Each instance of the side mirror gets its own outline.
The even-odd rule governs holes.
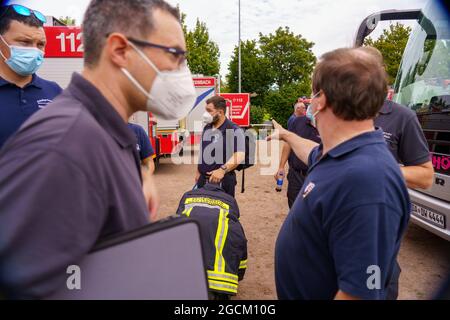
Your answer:
[[[355,47],[359,47],[363,45],[365,38],[373,32],[377,26],[380,21],[399,20],[414,20],[419,21],[423,16],[423,12],[419,9],[414,9],[410,10],[387,10],[372,14],[363,20],[359,27],[355,38],[354,45]]]

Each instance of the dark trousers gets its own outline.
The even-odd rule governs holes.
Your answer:
[[[288,173],[287,178],[288,182],[287,195],[289,208],[291,208],[302,188],[306,175],[306,171],[302,171],[296,170],[290,167]]]
[[[224,191],[228,194],[234,197],[235,197],[235,189],[237,182],[236,175],[234,171],[226,174],[225,175],[221,183],[221,186]],[[198,188],[200,188],[204,186],[209,179],[209,177],[203,174],[201,174],[199,179],[197,183]]]

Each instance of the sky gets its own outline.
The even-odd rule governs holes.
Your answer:
[[[357,29],[364,18],[375,12],[388,9],[413,9],[422,8],[428,0],[293,0],[241,0],[241,40],[257,39],[260,32],[264,34],[273,33],[279,26],[287,26],[294,32],[315,43],[313,50],[314,54],[318,56],[333,49],[352,45]],[[218,44],[220,51],[221,75],[225,76],[228,70],[228,65],[234,48],[238,42],[238,0],[166,0],[173,5],[179,4],[180,8],[187,16],[187,22],[188,28],[193,28],[197,18],[206,23],[209,30],[211,39]],[[91,0],[11,0],[10,2],[23,4],[33,9],[39,10],[46,15],[74,17],[79,24],[82,20],[83,13]],[[373,35],[378,36],[384,27],[388,26],[389,22],[381,23]]]

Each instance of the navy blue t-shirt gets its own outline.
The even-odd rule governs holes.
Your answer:
[[[276,243],[275,256],[275,271],[277,292],[280,299],[333,299],[339,290],[362,299],[385,299],[386,289],[398,252],[401,240],[409,220],[410,202],[406,186],[398,165],[388,150],[381,130],[371,132],[362,134],[337,146],[322,157],[322,145],[314,149],[310,155],[308,175],[302,189],[281,229]],[[379,267],[379,272],[372,270]],[[379,286],[374,279],[379,279]],[[368,282],[376,287],[369,287]],[[375,274],[375,278],[369,279]]]
[[[243,130],[229,119],[226,119],[224,123],[219,128],[214,129],[211,124],[206,125],[202,134],[200,158],[199,160],[198,169],[200,173],[205,175],[209,172],[219,169],[223,165],[231,158],[234,153],[239,152],[245,152],[245,136]]]
[[[44,108],[50,103],[63,91],[57,83],[45,80],[33,74],[32,81],[23,88],[17,86],[0,77],[0,147],[1,149],[7,139],[13,135],[30,116],[39,110]]]
[[[155,153],[152,146],[150,142],[150,140],[145,130],[140,126],[135,124],[129,123],[128,124],[129,128],[133,131],[136,136],[137,140],[137,143],[136,148],[140,156],[140,160],[142,161],[150,157],[154,157]]]
[[[290,127],[292,123],[297,117],[295,114],[295,113],[291,115],[288,119],[287,124],[287,128],[289,128]]]
[[[301,117],[296,117],[291,121],[289,127],[288,125],[288,130],[292,132],[305,139],[311,140],[320,144],[321,140],[319,134],[316,128],[312,127],[310,120],[305,116],[299,116]],[[288,159],[289,167],[298,171],[306,171],[309,167],[301,161],[295,154],[292,150]]]

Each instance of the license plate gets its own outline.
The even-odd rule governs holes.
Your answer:
[[[441,228],[445,229],[446,225],[445,216],[441,214],[434,212],[429,209],[419,206],[415,204],[412,204],[412,211],[416,216],[420,217],[429,222]]]

